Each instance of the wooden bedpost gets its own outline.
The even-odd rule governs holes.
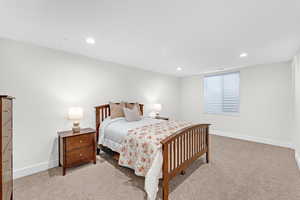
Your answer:
[[[163,147],[163,187],[162,185],[163,189],[163,200],[168,200],[169,192],[169,176],[168,172],[169,160],[168,155],[169,157],[168,148],[168,144],[163,144],[162,149]]]
[[[210,144],[209,133],[209,125],[206,129],[206,143],[207,147],[206,158],[207,163],[209,163],[210,159],[210,146],[209,142]]]
[[[169,136],[162,141],[161,140],[163,155],[163,191],[163,200],[168,200],[169,192],[169,181],[179,173],[183,174],[188,166],[193,162],[206,153],[206,159],[208,163],[210,158],[209,143],[209,124],[194,124],[196,125],[189,126]]]
[[[97,143],[99,138],[99,133],[100,119],[100,112],[98,108],[96,108],[96,114],[95,112],[96,116],[96,135],[97,137],[96,138]]]
[[[98,144],[100,132],[99,129],[102,121],[103,121],[112,114],[111,113],[110,109],[109,104],[103,104],[105,105],[96,106],[95,109],[96,128],[96,132],[97,138],[96,136],[97,141],[97,145]],[[143,104],[139,104],[141,113],[143,114],[144,112],[144,106]],[[137,103],[129,103],[133,105]],[[117,104],[119,104],[118,102]]]

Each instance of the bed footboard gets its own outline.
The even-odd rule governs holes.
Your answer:
[[[162,141],[163,161],[163,200],[168,200],[169,192],[169,181],[175,176],[180,173],[184,173],[184,171],[190,164],[201,156],[206,153],[206,160],[208,164],[210,158],[209,145],[209,124],[198,124],[181,130],[175,134],[168,137]]]

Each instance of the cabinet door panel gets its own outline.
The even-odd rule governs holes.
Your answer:
[[[2,153],[2,161],[4,162],[10,160],[11,160],[12,150],[12,141],[10,140],[8,144],[7,144],[5,149]]]
[[[7,183],[3,183],[2,186],[2,198],[3,200],[7,200],[8,188],[8,184]]]
[[[11,120],[12,116],[12,104],[11,100],[6,99],[2,99],[2,126],[6,125],[8,122],[9,121]]]
[[[6,149],[9,143],[12,139],[12,129],[11,124],[7,124],[3,127],[2,128],[2,151],[3,153]]]
[[[9,161],[5,161],[7,162],[2,163],[3,168],[2,179],[2,194],[3,200],[10,200],[10,197],[12,193],[13,182],[12,181],[12,169],[11,160]]]

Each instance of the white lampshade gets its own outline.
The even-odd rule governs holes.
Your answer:
[[[156,112],[160,112],[162,109],[162,105],[160,104],[153,104],[153,110]]]
[[[68,118],[71,120],[81,120],[83,117],[83,109],[80,107],[71,107],[69,110],[68,114]]]

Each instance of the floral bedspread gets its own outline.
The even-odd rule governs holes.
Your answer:
[[[119,165],[133,169],[134,169],[136,175],[141,176],[145,176],[150,168],[157,152],[162,146],[160,142],[167,137],[175,133],[181,129],[192,125],[191,123],[178,121],[163,121],[158,123],[157,123],[136,128],[128,131],[127,135],[124,139],[121,145],[121,150],[119,160]]]

